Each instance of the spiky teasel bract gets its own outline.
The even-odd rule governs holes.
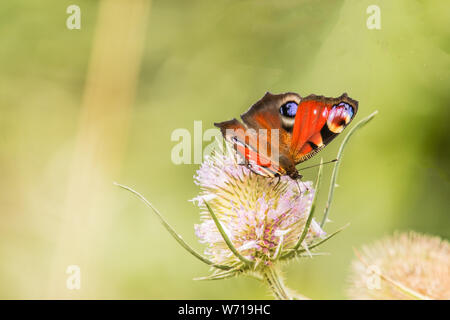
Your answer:
[[[353,261],[348,294],[350,298],[355,299],[450,299],[450,247],[448,241],[432,236],[424,235],[413,232],[407,233],[397,233],[362,248],[361,252],[356,251],[358,258]]]

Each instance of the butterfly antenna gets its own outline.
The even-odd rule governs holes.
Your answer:
[[[330,161],[325,162],[321,164],[318,164],[302,168],[298,169],[300,170],[304,170],[307,169],[312,168],[323,165],[323,164],[327,164],[336,162],[340,159],[335,158],[337,159],[334,159]]]

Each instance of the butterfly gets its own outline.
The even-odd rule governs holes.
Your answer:
[[[235,119],[213,124],[220,129],[226,141],[231,143],[239,156],[247,167],[254,172],[265,177],[279,177],[286,175],[294,179],[301,179],[301,176],[295,166],[309,159],[319,152],[344,130],[354,118],[358,109],[358,102],[348,97],[346,93],[336,98],[312,95],[303,98],[295,93],[272,94],[267,92],[260,100],[250,107],[248,111],[241,115],[243,123]]]

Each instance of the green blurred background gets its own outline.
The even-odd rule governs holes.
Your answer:
[[[341,169],[327,231],[331,232],[350,221],[350,227],[320,249],[331,255],[301,260],[286,267],[287,285],[314,299],[345,299],[346,280],[355,248],[398,230],[414,230],[448,238],[450,234],[449,199],[449,137],[450,1],[334,0],[171,1],[121,0],[87,1],[14,0],[0,2],[0,207],[0,298],[201,299],[270,299],[267,289],[255,280],[243,278],[212,282],[198,282],[191,279],[208,274],[208,268],[183,250],[166,232],[152,213],[133,196],[113,185],[114,180],[134,187],[153,202],[182,236],[199,251],[204,250],[195,238],[193,225],[199,222],[198,210],[189,201],[199,191],[192,178],[198,165],[174,165],[171,161],[171,133],[178,128],[186,128],[192,132],[195,119],[203,121],[203,130],[213,127],[211,123],[237,117],[268,90],[274,93],[293,91],[305,96],[310,93],[337,96],[345,92],[360,102],[356,122],[375,110],[380,112],[373,122],[355,135],[347,148]],[[66,29],[67,7],[76,3],[81,9],[81,30]],[[78,265],[81,269],[81,290],[66,289],[67,265]],[[366,8],[374,3],[381,8],[381,30],[368,30]],[[320,154],[326,160],[335,157],[341,136]],[[322,212],[328,187],[327,182],[322,186],[318,213]],[[302,172],[307,179],[315,178],[316,168]],[[331,170],[329,165],[324,172],[328,182]],[[317,163],[321,157],[316,157],[307,164]]]

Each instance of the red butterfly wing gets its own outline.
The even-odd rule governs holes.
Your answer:
[[[350,122],[356,114],[358,105],[357,101],[351,99],[344,93],[340,98],[328,98],[321,96],[311,95],[303,99],[298,107],[292,134],[290,150],[292,156],[296,164],[304,161],[310,158],[322,149],[344,129]]]
[[[238,154],[241,155],[248,167],[257,173],[268,177],[272,177],[286,174],[295,179],[300,177],[295,165],[308,159],[321,150],[349,124],[357,112],[358,102],[350,98],[345,94],[337,98],[329,98],[321,96],[311,95],[303,99],[298,94],[290,93],[275,95],[268,93],[245,113],[241,117],[244,124],[235,119],[214,124],[221,129],[224,137],[233,144]]]
[[[294,101],[299,104],[301,97],[294,93],[288,93],[275,95],[266,92],[265,96],[249,108],[247,112],[241,115],[244,124],[235,119],[219,123],[214,124],[220,128],[224,137],[233,144],[238,154],[244,158],[246,163],[250,169],[259,174],[270,177],[283,175],[296,169],[293,163],[288,157],[291,135],[283,126],[283,121],[280,116],[279,109],[282,104],[288,101]]]

